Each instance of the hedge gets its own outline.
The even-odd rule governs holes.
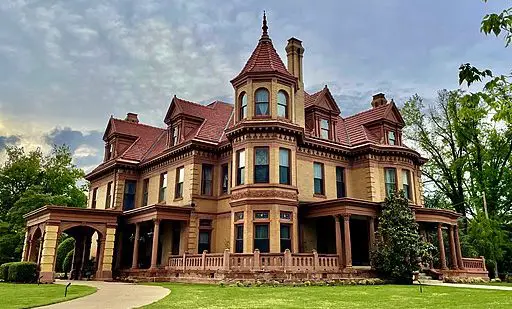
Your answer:
[[[15,262],[10,264],[8,267],[8,276],[6,281],[12,282],[31,283],[37,281],[37,264],[32,262]]]
[[[2,280],[7,281],[8,277],[8,273],[10,265],[11,265],[15,262],[9,262],[0,265],[0,279],[4,279]]]
[[[57,249],[56,261],[55,266],[55,271],[58,272],[62,272],[63,270],[63,263],[65,259],[69,252],[73,250],[75,245],[75,241],[74,238],[70,237],[62,241],[59,245]]]
[[[74,248],[73,250],[69,251],[65,258],[63,262],[62,269],[62,271],[66,273],[70,271],[72,266],[71,264],[72,264],[74,252]]]

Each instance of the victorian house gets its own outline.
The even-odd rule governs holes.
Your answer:
[[[372,275],[369,256],[378,224],[377,218],[381,204],[387,195],[402,189],[410,203],[423,236],[439,245],[439,256],[434,264],[424,266],[436,274],[456,276],[487,276],[483,259],[462,258],[457,225],[459,214],[452,211],[424,208],[421,181],[421,167],[426,160],[402,142],[403,120],[397,107],[381,93],[368,98],[368,109],[352,116],[341,117],[342,102],[336,102],[327,86],[316,93],[305,92],[303,80],[303,64],[304,48],[300,39],[290,38],[286,47],[287,66],[274,49],[264,18],[261,36],[252,54],[238,75],[232,79],[234,103],[216,101],[203,105],[173,96],[161,127],[142,124],[136,114],[128,113],[125,119],[110,118],[103,137],[105,144],[104,161],[85,177],[91,182],[87,209],[46,206],[26,215],[27,223],[26,245],[22,258],[39,262],[43,280],[53,281],[56,241],[61,232],[71,235],[77,239],[73,266],[75,278],[83,275],[84,262],[93,256],[97,279],[111,279],[118,276],[176,278],[254,278],[261,275],[319,278],[342,278]]]

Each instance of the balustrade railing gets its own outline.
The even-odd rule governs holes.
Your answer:
[[[485,259],[482,255],[480,258],[462,258],[463,265],[464,269],[470,270],[474,270],[487,271],[485,264]]]
[[[327,272],[335,272],[340,270],[339,257],[334,254],[318,254],[315,250],[311,253],[291,253],[288,249],[283,253],[261,253],[257,249],[253,254],[241,253],[231,253],[226,249],[224,253],[209,254],[205,251],[201,254],[184,254],[179,256],[173,255],[168,258],[168,269],[177,271],[194,270],[216,271],[219,270],[243,272],[246,271],[281,271],[304,272],[312,271]]]

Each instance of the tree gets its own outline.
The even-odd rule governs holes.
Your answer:
[[[70,251],[74,250],[75,243],[75,239],[72,237],[67,237],[60,243],[57,249],[56,261],[55,264],[55,270],[56,272],[60,272],[64,270],[63,264],[64,260]]]
[[[397,195],[393,195],[385,199],[379,219],[379,223],[375,245],[371,253],[372,264],[380,275],[393,280],[399,283],[411,283],[413,272],[420,269],[420,264],[431,262],[433,246],[420,238],[418,231],[418,227],[408,201],[403,192],[401,190]]]
[[[19,260],[22,252],[25,229],[25,222],[22,215],[48,204],[61,205],[76,207],[85,207],[87,198],[84,192],[84,186],[78,184],[83,180],[84,172],[72,164],[72,157],[68,147],[62,146],[53,148],[50,154],[44,155],[39,149],[27,153],[22,147],[7,147],[7,160],[0,168],[0,263]]]

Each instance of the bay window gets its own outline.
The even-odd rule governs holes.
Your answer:
[[[254,172],[254,183],[269,183],[269,147],[257,147],[255,149]]]
[[[269,94],[268,90],[264,88],[261,88],[256,91],[255,96],[255,115],[258,116],[267,116],[270,114],[269,109]]]

